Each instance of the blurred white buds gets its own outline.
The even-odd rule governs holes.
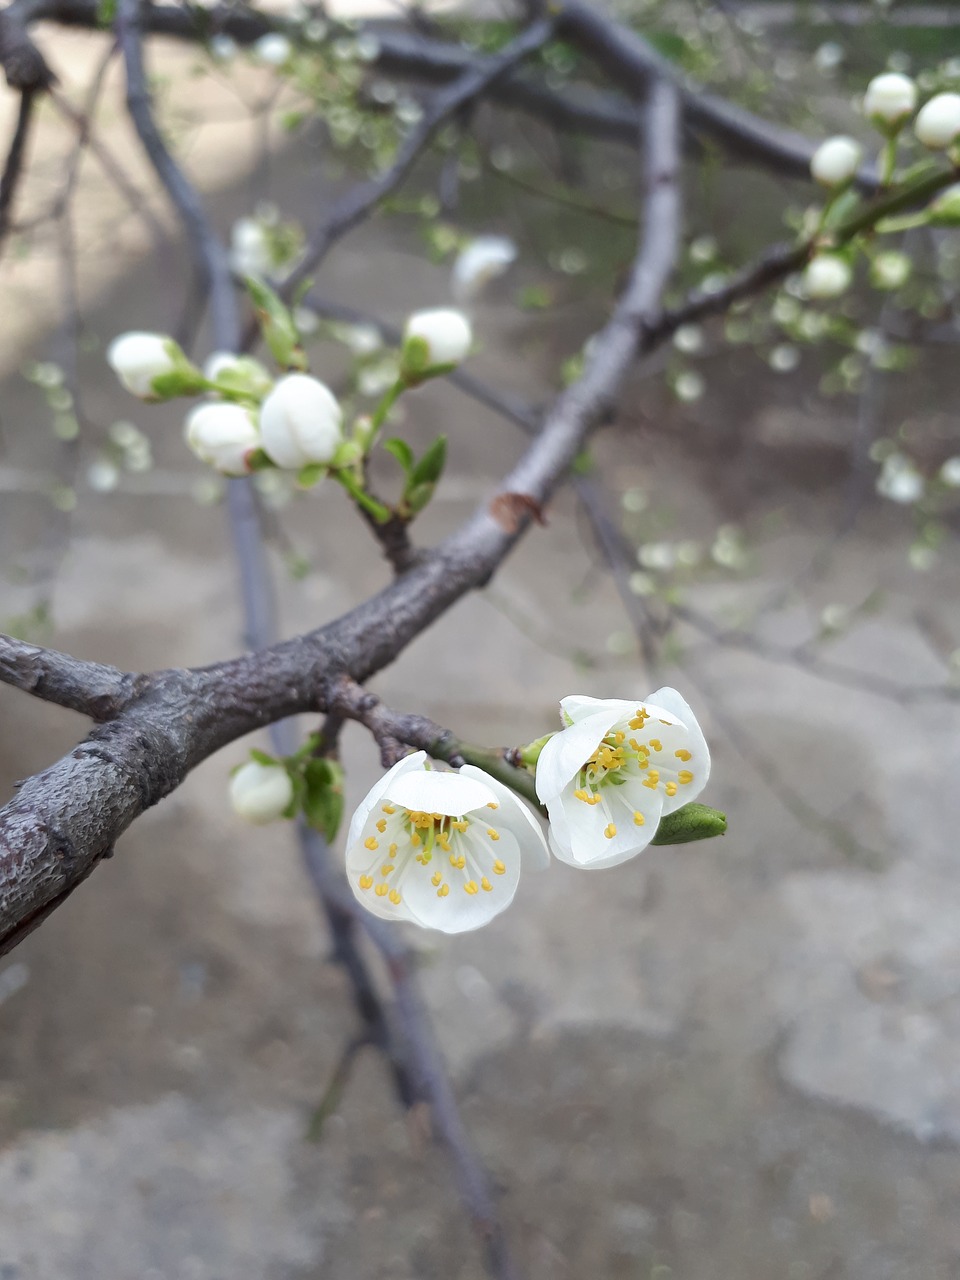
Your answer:
[[[233,38],[228,35],[221,33],[211,37],[209,43],[209,50],[211,55],[216,61],[223,62],[231,61],[237,54],[237,45]]]
[[[917,137],[924,146],[934,150],[942,150],[951,146],[960,135],[960,95],[953,93],[941,93],[932,98],[918,113],[914,128]]]
[[[154,333],[131,331],[114,338],[107,350],[106,359],[123,386],[134,395],[143,398],[153,398],[156,394],[153,386],[154,378],[173,373],[177,366],[177,354],[183,355],[169,336]]]
[[[420,375],[434,369],[459,364],[469,352],[472,342],[472,331],[469,321],[463,313],[455,309],[440,308],[415,312],[408,319],[404,331],[402,364],[405,374]]]
[[[231,268],[237,275],[261,278],[269,274],[273,266],[273,258],[268,234],[260,222],[253,218],[244,217],[237,220],[231,229],[231,244],[229,258]]]
[[[803,274],[803,288],[810,299],[831,299],[844,293],[852,282],[852,269],[845,259],[835,254],[824,253],[816,256],[808,264]]]
[[[331,462],[342,440],[342,414],[340,406],[328,387],[309,375],[294,373],[281,378],[263,402],[260,412],[260,426],[263,448],[277,466],[287,469],[297,469],[312,463],[326,464]]]
[[[870,82],[865,93],[863,107],[865,115],[883,132],[896,132],[913,112],[917,101],[917,87],[914,81],[903,74],[892,72],[876,76]]]
[[[232,776],[229,788],[230,801],[235,812],[244,820],[258,825],[268,823],[282,816],[292,801],[294,792],[292,780],[282,765],[267,765],[251,760],[239,768]]]
[[[476,297],[491,280],[503,274],[517,258],[517,246],[508,238],[492,235],[477,237],[461,251],[455,260],[452,273],[452,295],[458,302],[466,302]]]
[[[870,280],[875,287],[884,290],[896,290],[906,283],[912,273],[912,261],[908,255],[897,250],[888,250],[877,254],[870,265]]]
[[[188,415],[185,426],[185,434],[188,445],[197,457],[223,474],[234,476],[246,474],[249,470],[248,458],[251,452],[260,446],[259,434],[251,413],[240,405],[220,402],[199,405]]]
[[[273,66],[283,66],[289,59],[292,52],[292,45],[288,37],[280,33],[267,33],[252,44],[251,50],[255,58],[262,63]]]
[[[811,174],[817,182],[827,187],[835,187],[847,184],[855,175],[863,156],[863,149],[857,141],[847,136],[839,135],[827,139],[817,148],[811,160]]]

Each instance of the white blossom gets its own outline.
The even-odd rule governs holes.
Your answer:
[[[229,787],[230,802],[235,812],[246,821],[258,825],[268,823],[282,816],[292,801],[294,792],[290,776],[282,765],[268,765],[254,761],[249,761],[238,769],[232,776]]]
[[[272,271],[273,260],[269,237],[261,222],[255,218],[243,217],[234,222],[231,232],[231,244],[229,258],[231,269],[239,276],[264,277]]]
[[[254,42],[251,48],[253,54],[258,61],[271,66],[283,66],[289,59],[292,52],[292,44],[288,37],[280,33],[267,33]]]
[[[248,459],[251,452],[260,446],[261,442],[255,421],[248,409],[236,404],[218,402],[202,404],[193,409],[186,419],[185,434],[188,445],[197,457],[223,474],[236,476],[246,474],[249,470]]]
[[[939,475],[942,482],[952,488],[960,488],[960,456],[953,456],[945,461],[940,468]]]
[[[155,378],[172,372],[176,367],[174,355],[171,350],[175,345],[169,336],[149,332],[131,331],[118,336],[111,343],[106,352],[107,362],[117,375],[122,385],[133,394],[141,398],[150,398],[153,394],[153,382]]]
[[[914,127],[917,137],[922,144],[930,149],[941,150],[950,147],[960,135],[960,94],[952,93],[942,93],[929,100],[918,114]]]
[[[812,299],[828,299],[836,297],[845,292],[852,280],[852,271],[848,262],[837,254],[821,253],[814,257],[807,266],[803,274],[803,286],[808,297]]]
[[[342,411],[335,397],[326,385],[309,375],[294,373],[281,378],[263,402],[260,411],[260,430],[264,449],[273,462],[285,469],[298,469],[310,463],[330,463],[342,440]]]
[[[876,487],[878,493],[889,500],[905,505],[913,504],[923,497],[925,486],[924,479],[910,458],[900,452],[894,451],[886,456],[882,464]]]
[[[472,331],[469,321],[462,312],[447,307],[414,312],[407,320],[404,332],[404,345],[416,339],[426,344],[426,368],[459,364],[469,352],[472,342]]]
[[[350,886],[361,904],[376,915],[453,933],[474,929],[488,922],[511,903],[519,881],[521,858],[544,866],[548,859],[544,837],[531,811],[505,786],[478,768],[466,764],[457,773],[429,768],[424,751],[400,760],[371,790],[353,815],[347,839],[346,866]]]
[[[912,270],[912,263],[909,255],[897,250],[886,250],[877,254],[870,266],[870,278],[875,287],[885,290],[894,290],[900,288],[910,277]]]
[[[917,99],[917,88],[915,82],[907,76],[896,72],[888,72],[874,77],[870,82],[865,93],[863,105],[864,115],[884,130],[899,127],[914,111]]]
[[[475,298],[492,279],[503,274],[516,259],[518,252],[516,245],[508,238],[492,235],[477,237],[461,251],[455,260],[452,273],[452,294],[457,301],[464,302]]]
[[[545,744],[539,758],[536,777],[537,794],[548,810],[550,847],[558,858],[575,866],[594,869],[615,865],[640,853],[653,839],[661,818],[698,796],[707,782],[710,769],[710,753],[693,712],[678,692],[665,686],[641,701],[568,696],[560,704],[565,727]]]
[[[839,135],[827,139],[817,147],[811,160],[811,174],[816,181],[827,187],[835,187],[848,183],[856,173],[862,159],[863,149],[857,141],[847,136]]]

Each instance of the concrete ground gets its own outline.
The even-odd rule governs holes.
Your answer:
[[[462,603],[374,683],[395,707],[422,711],[476,741],[521,742],[550,728],[564,693],[641,694],[669,679],[702,714],[716,758],[707,800],[729,813],[729,836],[700,846],[652,850],[629,865],[592,875],[560,865],[524,881],[512,909],[480,933],[451,938],[418,935],[423,982],[468,1124],[496,1179],[511,1239],[530,1278],[591,1276],[696,1280],[955,1280],[960,1274],[960,878],[957,707],[939,700],[905,706],[730,648],[688,647],[681,666],[649,672],[622,646],[622,612],[569,496],[560,498],[490,589]],[[473,1280],[484,1273],[442,1154],[403,1120],[377,1055],[363,1052],[319,1141],[307,1141],[307,1125],[356,1022],[287,831],[242,828],[225,805],[227,770],[245,754],[240,744],[202,766],[176,794],[142,819],[89,881],[0,967],[0,1280]],[[704,574],[686,598],[723,619],[790,578],[807,560],[841,510],[851,406],[807,404],[802,372],[784,383],[743,357],[712,373],[708,400],[681,411],[640,383],[597,451],[617,491],[643,484],[663,523],[701,537],[732,518],[744,522],[757,550],[748,576]],[[194,500],[200,471],[182,446],[177,414],[123,400],[92,349],[82,367],[93,424],[129,417],[151,436],[156,470],[103,496],[80,483],[70,540],[53,589],[51,643],[74,654],[133,668],[208,662],[240,648],[240,620],[222,509]],[[805,636],[825,603],[856,603],[877,586],[885,601],[828,652],[854,669],[921,683],[945,678],[932,638],[960,635],[953,548],[924,576],[908,569],[909,514],[871,506],[822,581],[763,625],[771,641]],[[280,574],[284,632],[315,626],[385,581],[385,569],[338,494],[324,487],[284,511],[291,536],[313,565],[302,583]],[[511,429],[444,386],[411,401],[409,427],[416,440],[450,430],[451,470],[423,533],[434,538],[469,512],[521,446]],[[395,318],[412,306],[445,300],[445,273],[426,266],[410,230],[381,222],[351,238],[323,274],[329,294]],[[5,566],[32,565],[51,508],[15,478],[39,475],[56,457],[38,393],[13,374],[4,383],[1,531]],[[567,353],[590,331],[579,312],[550,322],[516,312],[503,285],[479,311],[477,372],[511,389],[542,395],[554,345]],[[84,728],[80,719],[0,687],[0,791],[70,747]],[[161,322],[163,264],[151,261],[125,274],[89,321],[97,338]],[[375,754],[360,732],[346,738],[351,802],[376,774]],[[26,612],[37,586],[7,583],[2,616]],[[276,180],[301,201],[310,190],[296,153]],[[237,190],[213,202],[221,227],[247,206]]]

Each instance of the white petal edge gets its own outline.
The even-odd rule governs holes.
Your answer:
[[[537,764],[536,783],[537,795],[546,804],[564,789],[591,756],[609,731],[621,716],[620,704],[607,703],[603,710],[558,732],[544,745]]]
[[[476,766],[467,764],[461,768],[460,773],[480,780],[493,791],[500,806],[499,810],[491,816],[491,825],[509,831],[517,841],[524,866],[529,866],[541,870],[549,866],[549,850],[540,823],[528,806],[508,787]]]
[[[372,787],[355,811],[349,827],[346,843],[347,852],[360,840],[364,825],[371,811],[380,801],[395,778],[410,771],[421,769],[427,758],[425,751],[419,751],[401,759]]]
[[[499,799],[486,782],[455,772],[436,770],[424,770],[395,776],[384,793],[393,802],[409,810],[459,817]]]

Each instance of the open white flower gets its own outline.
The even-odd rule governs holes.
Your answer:
[[[251,452],[260,446],[260,436],[256,425],[249,411],[240,405],[219,402],[200,405],[192,410],[185,423],[185,436],[190,449],[203,461],[225,475],[236,476],[247,474],[249,470],[248,459]]]
[[[930,149],[941,150],[950,147],[960,136],[960,95],[953,93],[940,93],[928,101],[918,114],[914,128],[917,137],[922,144]]]
[[[306,374],[290,374],[280,379],[263,402],[260,412],[260,425],[263,447],[271,459],[281,468],[298,469],[311,463],[329,464],[342,440],[342,413],[339,403],[326,385]]]
[[[516,893],[522,856],[543,865],[549,861],[544,837],[531,811],[505,786],[477,767],[465,765],[457,772],[430,769],[423,751],[400,760],[370,791],[353,816],[347,840],[346,867],[351,888],[364,907],[382,918],[407,921],[452,934],[478,928],[506,909]]]
[[[917,99],[917,86],[911,78],[895,71],[875,76],[867,86],[863,106],[865,116],[885,131],[898,129],[914,111]]]
[[[653,839],[661,818],[699,796],[710,772],[710,753],[693,712],[678,692],[665,686],[641,701],[570,696],[560,702],[566,727],[546,743],[538,760],[536,782],[538,795],[548,809],[550,846],[556,857],[577,867],[595,869],[615,865],[640,853]]]
[[[282,816],[292,801],[294,792],[290,776],[282,765],[268,765],[255,761],[249,761],[238,769],[231,778],[229,789],[231,804],[235,812],[246,821],[259,825],[268,823]]]
[[[454,263],[452,274],[452,294],[457,301],[464,302],[476,297],[491,280],[503,274],[516,259],[518,250],[514,242],[503,236],[487,235],[478,237],[468,244],[459,254]]]
[[[124,387],[134,395],[143,398],[150,398],[154,395],[153,382],[155,378],[173,372],[176,366],[175,355],[176,345],[169,336],[150,332],[132,331],[117,336],[108,347],[106,355],[107,361]]]
[[[863,150],[860,144],[851,137],[839,135],[827,139],[817,147],[811,160],[811,174],[818,183],[828,187],[835,187],[848,183],[856,173],[862,158]]]

